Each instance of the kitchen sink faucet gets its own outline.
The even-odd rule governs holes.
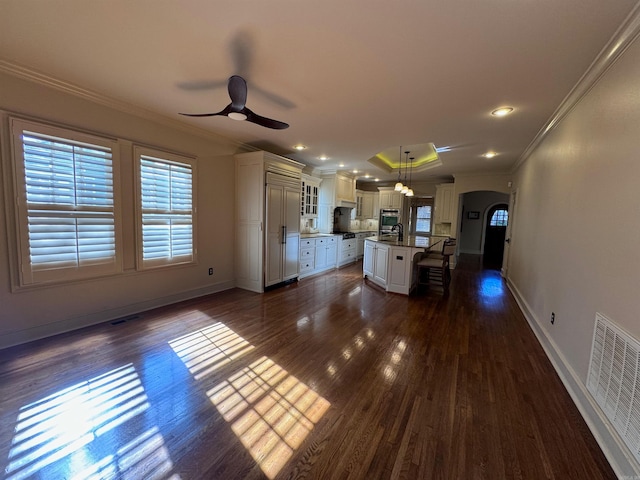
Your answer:
[[[403,225],[400,223],[393,225],[391,232],[392,231],[393,232],[397,230],[398,232],[398,241],[403,241]]]

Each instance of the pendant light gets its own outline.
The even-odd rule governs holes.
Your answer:
[[[395,186],[394,190],[398,192],[402,190],[403,186],[400,176],[401,176],[402,159],[401,154],[402,156],[402,146],[400,146],[399,161],[398,177],[398,181],[395,185]]]
[[[410,168],[409,187],[407,193],[406,191],[406,196],[409,197],[415,196],[414,195],[414,193],[411,187],[412,181],[412,168],[414,161],[414,157],[411,157],[410,160]]]
[[[406,194],[409,189],[407,185],[406,184],[406,180],[408,164],[408,155],[410,152],[408,151],[403,152],[406,154],[405,169],[405,178],[403,186],[401,190],[400,189],[400,193],[405,194]]]

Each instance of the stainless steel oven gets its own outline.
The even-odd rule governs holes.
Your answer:
[[[392,234],[392,227],[401,222],[400,210],[396,209],[380,209],[379,228],[379,234]]]

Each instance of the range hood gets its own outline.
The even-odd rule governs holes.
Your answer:
[[[352,208],[356,208],[356,204],[357,203],[344,200],[338,200],[336,206],[337,207]]]

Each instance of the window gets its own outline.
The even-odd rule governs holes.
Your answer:
[[[506,227],[508,222],[508,211],[505,209],[497,209],[493,214],[490,221],[490,226],[501,227]]]
[[[188,263],[195,261],[194,234],[193,197],[195,196],[193,183],[195,162],[187,158],[135,146],[135,157],[137,161],[138,197],[138,269],[144,269],[176,264]]]
[[[431,233],[431,223],[432,205],[424,205],[422,206],[418,206],[416,210],[416,232],[423,233]]]
[[[114,178],[117,168],[117,141],[13,118],[11,122],[17,193],[18,246],[20,261],[20,284],[25,285],[64,281],[116,273],[121,271],[120,250],[118,246],[119,218],[117,214],[117,200],[114,191]]]

